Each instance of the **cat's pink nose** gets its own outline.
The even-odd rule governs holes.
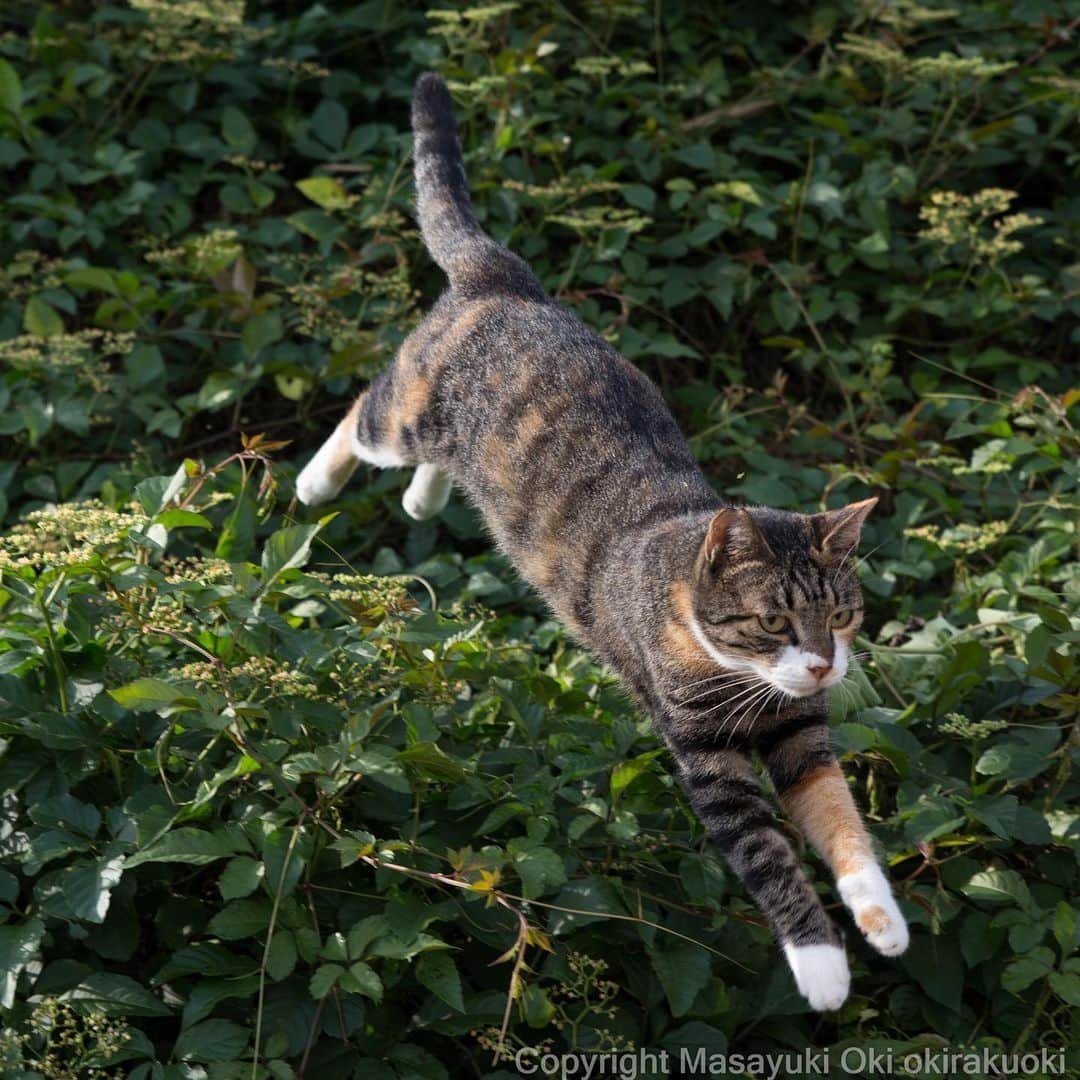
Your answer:
[[[829,663],[824,665],[810,666],[807,669],[819,682],[832,671],[832,667]]]

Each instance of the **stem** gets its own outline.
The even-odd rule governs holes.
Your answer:
[[[65,683],[66,679],[66,672],[59,651],[53,626],[48,608],[51,601],[51,598],[43,598],[39,606],[43,616],[49,648],[50,659],[56,680],[61,712],[66,714],[70,711],[70,707]]]
[[[264,1001],[266,974],[269,952],[272,942],[285,878],[297,840],[303,824],[302,814],[293,830],[280,873],[268,928],[266,942],[260,966],[258,1000],[252,1060],[252,1080],[257,1079]]]
[[[831,374],[843,397],[849,423],[851,427],[855,453],[861,467],[866,468],[867,463],[852,399],[839,373],[823,338],[810,315],[801,297],[771,260],[767,265],[775,277],[779,280],[796,304],[830,370]]]
[[[1018,1038],[1013,1050],[1016,1055],[1021,1054],[1036,1025],[1042,1014],[1051,995],[1051,988],[1048,980],[1044,980],[1042,990],[1036,1003],[1034,1011],[1029,1021]]]
[[[810,140],[808,148],[808,157],[806,169],[800,188],[798,205],[792,231],[791,262],[797,263],[799,232],[804,211],[806,196],[813,168],[814,156],[814,141]]]

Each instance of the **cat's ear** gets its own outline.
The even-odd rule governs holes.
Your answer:
[[[726,562],[749,560],[774,560],[775,556],[751,514],[744,509],[727,507],[718,511],[710,521],[702,550],[705,565],[716,570]]]
[[[815,545],[812,551],[813,557],[824,565],[831,565],[839,562],[858,548],[862,527],[867,517],[878,501],[877,496],[839,508],[812,515],[810,519],[815,539]]]

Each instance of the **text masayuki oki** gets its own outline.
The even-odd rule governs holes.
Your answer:
[[[676,1051],[642,1048],[632,1051],[556,1054],[525,1046],[514,1055],[514,1064],[520,1076],[558,1077],[562,1080],[597,1080],[601,1078],[631,1080],[650,1075],[669,1075],[673,1069],[683,1076],[718,1076],[750,1072],[764,1080],[773,1080],[793,1073],[828,1076],[833,1068],[855,1076],[877,1075],[888,1077],[936,1072],[948,1077],[985,1076],[1063,1075],[1066,1067],[1065,1050],[1056,1048],[1017,1054],[985,1046],[977,1048],[924,1048],[917,1051],[896,1051],[850,1045],[842,1049],[812,1049],[766,1053],[720,1053],[701,1047],[681,1047]]]

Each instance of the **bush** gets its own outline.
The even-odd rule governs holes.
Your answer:
[[[990,1050],[1076,1049],[1080,988],[1076,521],[1078,248],[1076,40],[1064,3],[959,8],[737,5],[722,19],[700,4],[496,5],[440,11],[378,1],[310,6],[132,0],[129,6],[9,3],[0,17],[0,275],[0,487],[0,783],[5,809],[0,878],[0,1056],[7,1076],[512,1076],[514,1052],[704,1048],[710,1053],[855,1046],[903,1052],[967,1044]],[[659,381],[717,488],[735,498],[807,511],[878,493],[862,574],[869,610],[863,672],[834,703],[835,739],[915,931],[909,954],[890,962],[853,943],[854,993],[838,1015],[809,1014],[754,907],[703,839],[649,723],[490,550],[476,516],[457,501],[437,523],[407,523],[398,473],[364,474],[328,515],[293,516],[291,479],[361,381],[380,368],[441,285],[412,224],[407,105],[414,76],[433,65],[454,80],[479,214],[489,229],[531,260],[548,286]]]

